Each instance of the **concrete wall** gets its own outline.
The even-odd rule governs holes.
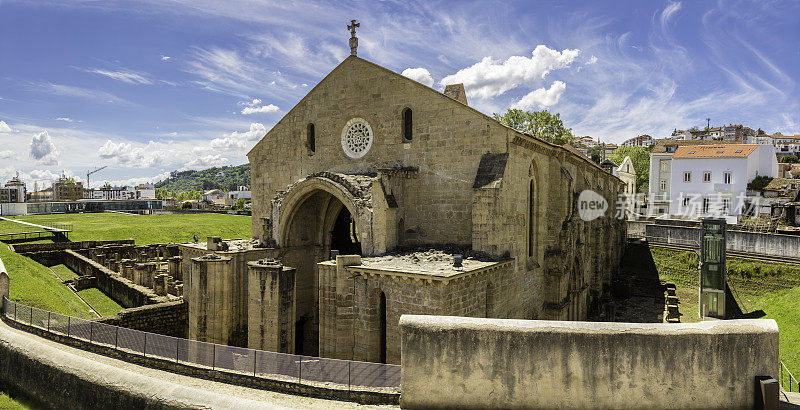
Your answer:
[[[778,368],[778,326],[773,320],[740,320],[705,322],[692,324],[646,324],[531,321],[431,316],[403,316],[400,321],[402,340],[402,385],[401,406],[407,408],[682,408],[754,408],[755,376],[774,376]]]
[[[118,312],[115,316],[106,317],[96,320],[99,322],[122,327],[164,335],[182,338],[187,338],[188,332],[188,305],[182,300],[167,302],[128,309],[124,309]]]
[[[727,230],[727,251],[734,251],[745,252],[769,256],[789,257],[796,258],[800,257],[800,236]],[[657,225],[646,225],[646,235],[649,242],[657,242],[679,244],[696,244],[699,240],[700,228],[692,227]]]

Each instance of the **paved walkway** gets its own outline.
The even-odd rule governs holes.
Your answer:
[[[145,395],[163,403],[186,408],[238,409],[282,408],[286,409],[301,408],[305,409],[324,408],[392,408],[392,406],[363,406],[355,403],[312,398],[245,387],[181,375],[156,369],[149,368],[70,347],[11,327],[0,319],[0,344],[7,344],[42,362],[95,384],[99,385],[112,386],[116,390],[137,395]]]

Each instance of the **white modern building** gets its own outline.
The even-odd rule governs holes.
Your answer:
[[[746,196],[747,184],[757,176],[778,177],[778,164],[773,149],[766,145],[740,144],[718,144],[712,145],[678,146],[671,160],[669,184],[669,215],[693,218],[709,216],[737,216],[741,214],[742,208],[748,200]]]
[[[228,201],[231,205],[240,199],[243,199],[247,201],[251,201],[251,192],[248,186],[237,186],[237,190],[233,191],[229,191],[227,194]]]
[[[136,195],[136,199],[156,199],[156,192],[154,184],[139,184],[135,189]]]
[[[644,135],[640,135],[636,137],[631,138],[622,143],[621,146],[630,147],[638,146],[639,147],[646,147],[654,144],[656,140],[649,135],[645,134]]]

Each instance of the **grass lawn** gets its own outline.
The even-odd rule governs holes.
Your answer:
[[[6,244],[0,243],[0,256],[8,272],[11,281],[10,292],[10,298],[20,303],[38,308],[81,318],[92,318],[97,317],[80,299],[55,277],[48,268],[28,258],[15,253],[9,250]]]
[[[17,219],[33,223],[73,223],[73,230],[70,234],[71,241],[95,240],[115,240],[133,238],[138,245],[157,243],[181,243],[193,241],[193,235],[197,235],[200,240],[204,240],[208,236],[219,236],[223,238],[251,238],[251,217],[245,216],[214,214],[135,215],[128,215],[112,213],[89,213],[81,214],[35,215],[17,217]]]
[[[763,317],[774,319],[779,327],[780,358],[796,377],[800,372],[800,267],[786,264],[757,262],[736,258],[728,258],[728,284],[737,298],[744,314],[761,309],[767,314]],[[670,250],[662,248],[650,247],[652,256],[658,270],[660,279],[676,283],[682,322],[699,321],[698,312],[698,257],[694,252]]]
[[[13,398],[6,394],[0,391],[0,409],[21,410],[25,409],[29,409],[29,407],[17,401]]]
[[[121,310],[123,309],[120,305],[115,302],[98,289],[94,288],[80,290],[78,294],[90,305],[103,316],[113,316]]]
[[[70,269],[63,264],[59,264],[50,268],[63,280],[69,280],[78,277],[78,275]]]

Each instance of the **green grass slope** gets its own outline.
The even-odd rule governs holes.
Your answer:
[[[78,294],[102,316],[113,316],[124,308],[118,304],[107,296],[100,290],[95,288],[80,290]]]
[[[17,254],[9,250],[6,244],[0,243],[0,256],[8,272],[11,281],[10,292],[10,298],[16,302],[46,310],[82,318],[92,318],[97,317],[80,299],[55,277],[48,268],[26,257]]]

